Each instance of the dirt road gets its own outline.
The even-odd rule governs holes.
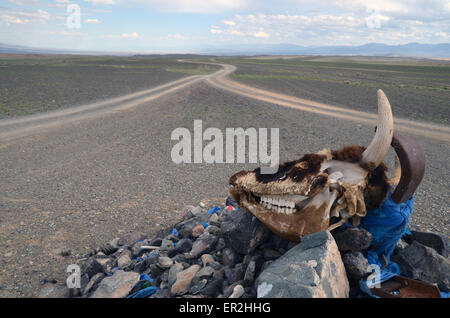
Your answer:
[[[0,141],[28,135],[34,131],[64,125],[68,123],[85,119],[90,119],[138,106],[174,92],[201,81],[205,81],[214,87],[250,98],[278,105],[316,114],[369,125],[376,125],[377,114],[363,112],[316,102],[260,89],[231,80],[228,76],[235,71],[236,67],[228,64],[193,62],[192,63],[219,65],[222,69],[210,75],[200,75],[192,76],[161,85],[151,89],[96,103],[47,113],[0,121]],[[395,117],[395,110],[394,108],[395,130],[450,143],[450,127],[434,124],[412,121]],[[376,112],[376,101],[374,97],[374,112]],[[185,60],[179,60],[183,62],[190,62]]]

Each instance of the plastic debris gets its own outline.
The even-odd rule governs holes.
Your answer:
[[[209,214],[213,214],[217,212],[220,212],[221,208],[219,206],[215,206],[209,210],[208,211]]]
[[[208,226],[209,226],[207,222],[205,221],[203,221],[202,224],[205,230]]]
[[[159,287],[152,286],[142,289],[135,293],[128,296],[126,297],[129,298],[146,298],[156,293],[159,289]]]
[[[236,209],[232,206],[230,205],[228,206],[227,207],[228,211],[232,211]]]
[[[179,235],[178,231],[174,228],[172,232],[173,235],[178,236]]]

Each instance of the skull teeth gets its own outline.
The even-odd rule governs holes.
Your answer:
[[[274,212],[282,214],[287,214],[287,215],[295,213],[295,206],[296,202],[291,200],[287,200],[276,196],[262,196],[261,199],[261,205],[262,205],[266,208]]]

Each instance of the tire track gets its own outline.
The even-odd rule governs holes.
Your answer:
[[[264,90],[231,80],[228,76],[237,69],[234,65],[210,63],[212,64],[219,65],[224,68],[225,72],[208,76],[206,80],[209,84],[217,88],[222,89],[235,94],[239,94],[251,98],[285,107],[289,107],[316,114],[375,126],[377,122],[377,114],[368,113],[351,109],[334,106],[277,93]],[[394,124],[396,130],[413,134],[444,142],[450,143],[450,127],[398,118],[394,117]]]

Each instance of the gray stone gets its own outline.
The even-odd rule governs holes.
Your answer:
[[[190,218],[175,225],[175,227],[179,233],[180,237],[184,238],[188,238],[191,236],[193,228],[198,225],[202,223],[202,219],[203,218],[194,216]]]
[[[274,260],[280,257],[281,255],[282,254],[278,251],[273,249],[267,248],[266,247],[263,251],[263,255],[265,260],[267,261],[272,260]]]
[[[160,277],[161,281],[165,283],[168,283],[168,278],[169,274],[169,270],[167,270],[163,272]],[[167,287],[168,289],[168,285],[168,284],[167,285],[167,286],[163,287],[160,288],[165,288]]]
[[[99,263],[95,257],[90,257],[86,262],[84,265],[83,273],[86,273],[89,277],[90,278],[94,276],[94,275],[98,273],[103,272],[103,266]]]
[[[64,249],[60,251],[60,255],[64,257],[70,256],[71,254],[71,250],[69,249]]]
[[[224,248],[222,252],[222,264],[226,267],[230,267],[230,268],[234,267],[238,260],[238,258],[235,251],[231,248]]]
[[[147,245],[148,245],[149,242],[143,241],[141,241],[134,244],[131,249],[133,259],[134,258],[139,257],[146,251],[142,249],[142,246]]]
[[[255,277],[256,266],[256,262],[251,260],[245,272],[244,279],[244,284],[245,286],[249,286],[253,284]]]
[[[268,261],[264,262],[264,263],[261,268],[261,272],[263,271],[271,265],[274,261],[272,260],[273,261]]]
[[[219,239],[215,247],[216,252],[217,251],[220,251],[224,249],[226,246],[225,240],[223,238],[219,238]]]
[[[191,205],[187,205],[183,207],[180,213],[180,216],[181,214],[183,220],[186,220],[194,216],[191,210],[195,208],[195,207]]]
[[[298,244],[275,261],[263,272],[259,276],[256,281],[257,291],[257,296],[260,298],[270,297],[268,298],[347,298],[349,295],[349,285],[344,266],[337,246],[331,234],[327,231],[317,232],[303,238],[301,243]]]
[[[258,219],[244,209],[236,209],[238,210],[231,211],[221,225],[222,236],[228,246],[232,247],[238,254],[246,254],[254,249],[266,239],[269,237],[270,233],[266,226],[261,223]]]
[[[220,228],[216,227],[218,226],[213,225],[209,225],[206,229],[206,231],[207,231],[212,234],[218,237],[222,236],[221,235],[221,231]]]
[[[194,285],[190,288],[190,293],[194,295],[196,295],[201,292],[202,289],[207,285],[208,281],[207,279],[203,279],[199,281]]]
[[[351,252],[343,255],[342,260],[349,276],[356,280],[358,280],[370,274],[371,270],[368,269],[369,265],[368,261],[361,252]]]
[[[220,293],[222,288],[223,278],[223,271],[216,271],[213,275],[211,279],[209,279],[207,285],[201,290],[201,294],[206,296],[213,297],[217,297]]]
[[[106,255],[108,255],[112,254],[118,250],[119,246],[120,238],[116,238],[105,244],[101,247],[101,251]]]
[[[193,258],[197,258],[203,254],[213,250],[214,247],[218,240],[218,238],[210,233],[209,232],[205,232],[200,236],[198,238],[194,243],[190,252],[189,253],[189,257]]]
[[[97,286],[105,276],[105,274],[103,273],[98,273],[92,277],[86,286],[83,291],[83,294],[87,294],[92,290],[96,288]]]
[[[182,271],[177,274],[177,278],[174,284],[172,285],[171,290],[171,294],[174,295],[178,295],[176,296],[182,295],[188,292],[191,283],[196,274],[200,269],[200,265],[193,265],[188,268]]]
[[[180,238],[188,238],[191,236],[192,230],[196,225],[202,224],[202,222],[208,222],[210,216],[207,212],[207,211],[198,206],[193,209],[190,212],[193,216],[180,222],[175,225],[175,227],[179,233]]]
[[[124,236],[119,240],[118,244],[121,245],[131,246],[137,242],[145,239],[146,237],[147,236],[143,233],[139,231],[134,231],[136,232],[129,233]]]
[[[92,298],[123,298],[127,296],[133,288],[139,281],[140,275],[134,272],[126,272],[122,270],[118,270],[111,276],[104,278],[99,285],[96,291],[93,293]]]
[[[163,239],[161,243],[160,250],[160,252],[167,252],[173,248],[174,246],[174,242],[171,242],[173,241],[167,239]]]
[[[159,277],[162,273],[162,271],[158,265],[156,264],[151,264],[149,268],[150,268],[150,271],[153,277],[155,278]]]
[[[398,251],[398,253],[391,256],[391,259],[399,265],[402,273],[407,277],[423,281],[432,284],[437,284],[440,290],[446,292],[450,292],[450,260],[441,255],[433,249],[422,244],[414,240],[412,243],[402,250]]]
[[[409,242],[416,241],[435,250],[444,257],[449,257],[449,244],[447,236],[439,233],[433,232],[429,232],[411,231],[411,235],[407,238]]]
[[[170,240],[175,243],[176,242],[180,241],[179,240],[179,239],[175,234],[171,233],[170,234],[166,236],[166,239]]]
[[[238,285],[243,285],[243,281],[237,281],[232,284],[227,286],[223,289],[223,295],[225,298],[229,298],[229,297],[234,291],[234,287],[236,287]]]
[[[168,249],[167,255],[170,257],[174,257],[175,255],[183,253],[188,252],[192,249],[192,244],[193,246],[192,240],[188,239],[182,239],[180,240],[179,240],[176,246],[175,246],[169,250]]]
[[[121,269],[123,269],[131,265],[132,261],[131,256],[131,251],[129,250],[124,250],[119,257],[117,261],[117,266]]]
[[[215,271],[212,267],[208,266],[206,266],[198,271],[195,276],[194,280],[194,284],[195,283],[202,279],[208,279],[214,275]]]
[[[238,263],[233,269],[225,270],[225,275],[229,283],[231,284],[237,281],[243,280],[246,270],[246,268],[244,264],[242,263]]]
[[[184,268],[182,264],[180,263],[176,263],[172,265],[169,271],[168,278],[168,284],[170,288],[175,282],[178,274],[179,273],[184,269]]]
[[[239,284],[233,288],[233,292],[232,293],[229,297],[230,298],[240,298],[243,294],[244,296],[245,291],[243,286]]]
[[[183,263],[187,262],[187,257],[183,254],[178,254],[173,257],[172,258],[174,262]]]
[[[343,252],[360,252],[368,249],[373,239],[372,234],[366,230],[362,228],[356,227],[341,227],[334,230],[332,234],[340,251]]]
[[[209,220],[209,223],[213,225],[220,225],[220,221],[219,217],[217,213],[213,213],[215,214],[212,214]]]
[[[168,269],[172,266],[173,262],[171,258],[163,256],[162,256],[158,258],[158,265],[163,269]]]
[[[134,271],[141,273],[145,272],[146,270],[150,268],[150,266],[157,263],[158,255],[159,254],[152,254],[151,256],[137,263],[134,268]]]

